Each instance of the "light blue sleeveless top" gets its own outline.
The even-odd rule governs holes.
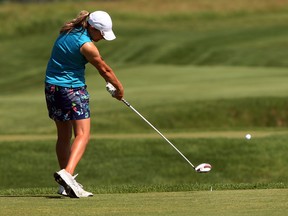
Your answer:
[[[92,40],[89,35],[86,29],[76,29],[69,33],[63,33],[59,35],[53,47],[51,56],[47,65],[45,82],[56,85],[64,87],[69,87],[71,88],[80,87],[85,85],[85,66],[88,62],[85,57],[81,54],[80,49],[85,42],[91,42]]]

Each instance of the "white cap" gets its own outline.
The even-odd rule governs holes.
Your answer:
[[[116,37],[113,31],[112,30],[112,22],[111,18],[107,12],[101,11],[95,11],[89,15],[88,22],[91,26],[100,31],[104,38],[106,40],[110,41],[115,39]]]

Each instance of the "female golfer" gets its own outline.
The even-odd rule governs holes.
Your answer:
[[[123,98],[124,90],[122,85],[110,67],[105,62],[102,58],[97,48],[93,43],[103,39],[110,41],[116,38],[112,29],[112,21],[108,13],[101,11],[96,11],[92,13],[82,10],[76,18],[68,22],[60,29],[60,33],[54,44],[50,58],[46,69],[45,88],[46,101],[50,119],[54,119],[57,130],[57,137],[56,150],[60,171],[54,173],[54,178],[60,185],[58,193],[74,198],[93,196],[93,194],[84,190],[82,186],[75,181],[74,171],[78,163],[81,159],[84,153],[89,140],[90,132],[90,120],[89,95],[86,89],[85,78],[84,74],[85,66],[88,62],[94,65],[106,82],[111,83],[117,90],[113,96],[120,101]],[[72,130],[74,134],[74,139],[71,144]]]

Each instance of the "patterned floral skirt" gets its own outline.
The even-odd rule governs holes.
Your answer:
[[[58,86],[46,83],[45,86],[45,91],[46,101],[49,117],[54,120],[60,121],[77,120],[90,118],[89,98],[89,94],[87,90],[86,91],[86,86],[74,88],[70,88]]]

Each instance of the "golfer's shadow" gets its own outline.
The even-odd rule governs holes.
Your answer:
[[[22,195],[24,196],[18,195],[0,195],[0,197],[12,198],[16,197],[14,198],[29,197],[41,198],[52,199],[63,199],[67,198],[63,196],[51,195],[45,195],[47,196],[43,195],[44,196],[38,195],[40,196],[34,195]]]
[[[65,199],[65,197],[63,196],[59,196],[53,195],[55,196],[43,196],[44,198],[51,199]]]

